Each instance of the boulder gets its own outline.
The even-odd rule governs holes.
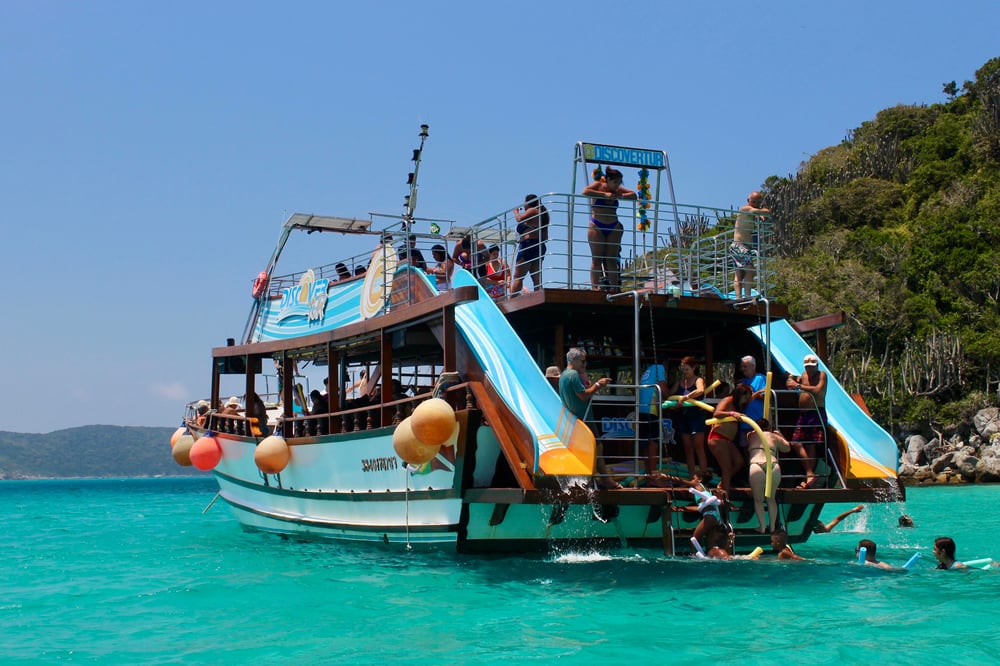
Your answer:
[[[927,458],[925,451],[927,444],[926,438],[921,435],[912,435],[906,439],[906,448],[901,457],[902,461],[914,465],[926,464]]]
[[[962,452],[951,452],[943,455],[934,460],[931,464],[931,469],[936,475],[941,475],[949,471],[961,476],[964,479],[970,481],[975,478],[975,469],[979,459]]]
[[[973,423],[975,430],[985,439],[989,439],[992,434],[1000,433],[1000,408],[991,407],[979,411],[973,418]]]
[[[1000,457],[980,458],[975,468],[975,478],[976,482],[1000,482]]]

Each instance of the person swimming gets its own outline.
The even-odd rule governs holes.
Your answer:
[[[944,570],[967,568],[962,562],[956,561],[955,557],[956,553],[956,545],[953,539],[949,537],[937,537],[934,542],[933,553],[938,562],[937,569]]]

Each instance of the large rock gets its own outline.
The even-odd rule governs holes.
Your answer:
[[[951,452],[943,455],[934,460],[931,464],[932,471],[939,476],[949,471],[961,476],[965,481],[972,481],[975,479],[976,469],[979,459],[976,458],[963,452]]]
[[[926,438],[921,435],[912,435],[906,439],[906,448],[901,457],[902,462],[912,465],[919,465],[926,464],[927,458],[925,451],[927,444]]]
[[[1000,457],[990,457],[980,459],[975,468],[975,478],[976,482],[1000,482]]]
[[[1000,433],[1000,408],[991,407],[979,411],[973,418],[973,424],[977,432],[985,439],[989,439],[992,434]]]

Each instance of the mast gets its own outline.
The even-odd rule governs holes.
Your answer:
[[[413,150],[412,160],[415,164],[414,171],[409,173],[407,182],[410,187],[410,191],[404,200],[405,211],[403,216],[404,220],[404,227],[408,229],[411,225],[413,221],[413,217],[417,203],[417,190],[418,192],[417,179],[423,150],[425,142],[429,135],[428,131],[430,127],[426,124],[421,124],[419,135],[421,139],[420,147]]]

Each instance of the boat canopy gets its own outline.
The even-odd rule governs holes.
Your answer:
[[[370,219],[363,219],[321,216],[299,213],[295,213],[285,223],[284,228],[289,229],[295,229],[344,232],[357,231],[363,232],[368,230],[372,223]]]

